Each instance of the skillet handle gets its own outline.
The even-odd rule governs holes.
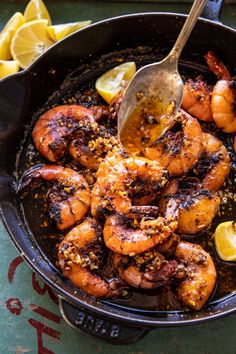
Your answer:
[[[59,296],[59,307],[62,315],[66,322],[72,327],[79,331],[92,336],[111,343],[116,344],[129,344],[135,342],[139,340],[147,334],[151,329],[143,327],[133,327],[125,326],[109,320],[94,315],[86,312],[76,307],[69,303]]]
[[[202,17],[206,19],[212,20],[216,22],[220,22],[220,16],[224,0],[208,0],[207,4],[206,5],[201,14],[201,18]]]

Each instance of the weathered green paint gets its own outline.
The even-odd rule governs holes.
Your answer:
[[[94,21],[100,20],[106,18],[124,14],[149,11],[187,13],[190,7],[192,1],[178,1],[174,0],[170,1],[157,0],[153,2],[147,0],[141,1],[110,1],[94,1],[88,0],[70,1],[64,1],[52,0],[50,1],[43,1],[46,3],[54,23],[63,23],[81,20],[90,19]],[[17,11],[23,12],[28,1],[0,1],[0,28],[9,17]],[[236,7],[235,5],[236,1],[227,1],[227,5],[223,6],[222,17],[223,23],[233,26],[236,24]]]
[[[236,315],[232,315],[226,318],[193,327],[160,329],[154,330],[138,343],[125,346],[116,346],[104,343],[78,333],[72,329],[62,320],[60,324],[51,321],[32,311],[32,304],[42,307],[60,316],[58,308],[47,294],[41,296],[32,288],[32,272],[25,263],[20,264],[17,269],[12,284],[8,280],[8,271],[11,261],[19,255],[11,243],[4,228],[0,222],[0,242],[1,246],[0,267],[0,347],[0,354],[17,353],[38,353],[36,330],[27,322],[30,318],[43,323],[60,333],[60,339],[56,340],[47,335],[43,334],[43,345],[54,353],[63,354],[101,353],[106,354],[129,354],[153,353],[160,354],[236,354],[236,342],[235,338],[236,328]],[[164,11],[187,12],[189,5],[172,0],[171,3],[166,4],[161,1],[152,4],[147,2],[137,3],[133,1],[128,3],[112,1],[108,2],[94,1],[51,1],[46,2],[55,24],[85,19],[97,20],[126,13],[146,11]],[[26,1],[11,2],[7,1],[0,1],[0,28],[9,17],[16,11],[23,11]],[[222,19],[224,23],[236,27],[236,5],[231,4],[224,7]],[[18,298],[23,306],[20,316],[13,315],[6,307],[6,301],[10,298]],[[44,283],[40,282],[42,288]]]
[[[0,349],[0,354],[17,353],[38,353],[36,330],[29,324],[28,320],[32,318],[43,323],[60,332],[60,340],[56,340],[44,334],[43,337],[43,343],[45,347],[57,354],[90,354],[97,353],[108,354],[112,351],[113,354],[184,354],[236,354],[235,332],[236,324],[236,315],[200,325],[181,328],[158,329],[154,330],[138,343],[132,345],[122,346],[117,346],[104,343],[90,337],[87,337],[71,329],[62,319],[61,324],[57,324],[35,313],[29,309],[29,305],[33,304],[44,308],[60,316],[58,308],[47,294],[39,296],[33,289],[32,284],[32,272],[28,266],[24,263],[20,264],[16,271],[13,282],[9,284],[7,277],[10,262],[19,255],[11,243],[5,230],[0,224],[0,237],[1,249],[0,266],[1,270],[0,275]],[[19,316],[13,315],[6,307],[5,302],[10,298],[18,298],[21,302],[23,306],[22,312]]]

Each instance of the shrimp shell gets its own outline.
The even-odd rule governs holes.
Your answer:
[[[55,222],[58,229],[63,230],[72,226],[84,216],[88,210],[90,205],[90,189],[84,177],[74,170],[57,165],[39,165],[25,172],[20,182],[19,191],[27,190],[25,189],[32,185],[37,184],[39,180],[43,180],[54,183],[48,193],[49,209],[49,214],[51,219]]]
[[[86,293],[97,298],[105,297],[109,298],[118,296],[122,294],[122,284],[120,280],[116,278],[109,281],[94,272],[102,268],[104,257],[104,245],[102,241],[102,230],[98,223],[93,219],[89,219],[72,229],[66,236],[61,243],[59,247],[58,258],[60,267],[64,275],[77,287]]]
[[[214,289],[216,282],[216,270],[213,262],[211,257],[203,248],[198,245],[183,241],[181,241],[178,246],[175,254],[180,263],[182,261],[184,265],[185,279],[181,283],[177,289],[179,298],[181,299],[184,304],[196,310],[200,310],[205,304],[211,295]]]

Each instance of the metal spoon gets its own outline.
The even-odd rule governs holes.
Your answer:
[[[121,142],[129,152],[133,153],[138,152],[150,145],[164,134],[174,124],[175,114],[179,108],[182,100],[183,92],[183,82],[178,71],[178,61],[182,50],[193,29],[198,17],[201,13],[207,0],[195,0],[188,16],[173,48],[166,58],[159,62],[144,66],[134,75],[125,92],[118,115],[118,135]]]

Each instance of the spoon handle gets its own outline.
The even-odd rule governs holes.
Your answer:
[[[174,46],[169,54],[167,58],[171,61],[177,63],[178,60],[183,48],[191,33],[199,16],[201,13],[208,0],[195,0],[192,6],[189,14],[179,35],[176,41]]]

